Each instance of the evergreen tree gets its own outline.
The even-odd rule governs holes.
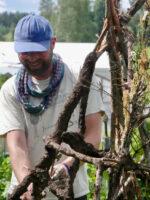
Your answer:
[[[28,14],[26,13],[21,13],[17,12],[15,13],[11,13],[3,12],[5,13],[1,13],[0,16],[0,41],[11,41],[13,40],[14,30],[16,25],[19,20],[20,19],[24,16]]]
[[[96,28],[95,24],[92,20],[91,18],[90,1],[88,0],[71,0],[73,1],[67,0],[58,0],[58,15],[57,22],[56,35],[59,41],[66,42],[91,42],[96,40],[95,36]]]
[[[40,3],[40,14],[47,18],[50,18],[53,14],[53,7],[54,5],[53,0],[41,0]]]
[[[95,0],[94,5],[94,19],[96,23],[97,31],[98,35],[101,31],[103,26],[103,20],[105,16],[105,0]]]
[[[56,3],[52,0],[41,0],[40,2],[40,6],[39,11],[40,9],[40,15],[41,15],[50,21],[51,24],[53,28],[54,33],[55,33],[57,18],[57,3]]]

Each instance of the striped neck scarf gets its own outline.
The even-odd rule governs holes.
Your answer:
[[[52,99],[56,93],[58,87],[64,75],[65,65],[62,60],[57,54],[53,54],[53,68],[52,73],[48,87],[46,88],[40,92],[39,92],[34,89],[31,77],[23,66],[21,68],[17,74],[15,84],[16,82],[17,94],[17,98],[27,112],[34,115],[43,113],[45,110],[50,104],[52,100]],[[42,100],[40,104],[36,106],[35,106],[30,103],[29,98],[31,96],[32,96],[36,98],[41,98],[42,96]]]

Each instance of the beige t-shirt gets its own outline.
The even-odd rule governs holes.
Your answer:
[[[0,135],[3,135],[10,131],[19,129],[24,130],[27,136],[27,140],[29,149],[29,153],[32,166],[35,166],[36,164],[43,155],[44,151],[44,147],[43,136],[49,135],[52,131],[57,120],[60,112],[62,111],[64,104],[71,93],[73,88],[76,81],[73,75],[70,71],[66,65],[65,68],[65,73],[57,92],[48,108],[44,112],[43,114],[35,116],[26,112],[18,100],[16,96],[15,79],[16,76],[11,77],[3,86],[0,92]],[[87,178],[86,165],[83,165],[79,170],[76,176],[74,183],[74,192],[75,198],[81,197],[89,192],[88,180]],[[102,101],[100,96],[100,92],[96,89],[95,84],[97,83],[93,83],[93,89],[91,88],[86,115],[98,112],[104,109]],[[73,113],[68,126],[68,130],[74,131],[78,131],[78,107]],[[34,86],[38,91],[42,90],[47,87],[50,79],[39,81],[35,80],[37,79],[32,79]],[[9,191],[11,194],[13,190],[18,183],[14,173],[12,173],[11,184]],[[30,102],[35,105],[39,104],[41,101],[41,99],[30,97]],[[50,192],[45,199],[50,200],[57,199]]]

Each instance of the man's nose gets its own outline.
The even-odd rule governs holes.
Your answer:
[[[34,52],[31,52],[27,54],[27,59],[32,62],[36,61],[39,57],[38,53]]]

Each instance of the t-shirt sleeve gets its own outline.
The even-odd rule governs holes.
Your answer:
[[[0,135],[3,135],[10,131],[15,130],[20,130],[18,129],[25,130],[24,116],[23,113],[21,106],[15,94],[15,90],[13,81],[15,80],[11,78],[11,79],[6,82],[5,83],[1,89],[0,92]]]
[[[86,115],[95,113],[100,112],[104,113],[105,112],[105,108],[103,103],[101,93],[99,87],[100,89],[100,86],[98,82],[98,81],[95,76],[93,76],[91,85],[90,90],[89,96],[88,98],[88,102],[87,106]]]

